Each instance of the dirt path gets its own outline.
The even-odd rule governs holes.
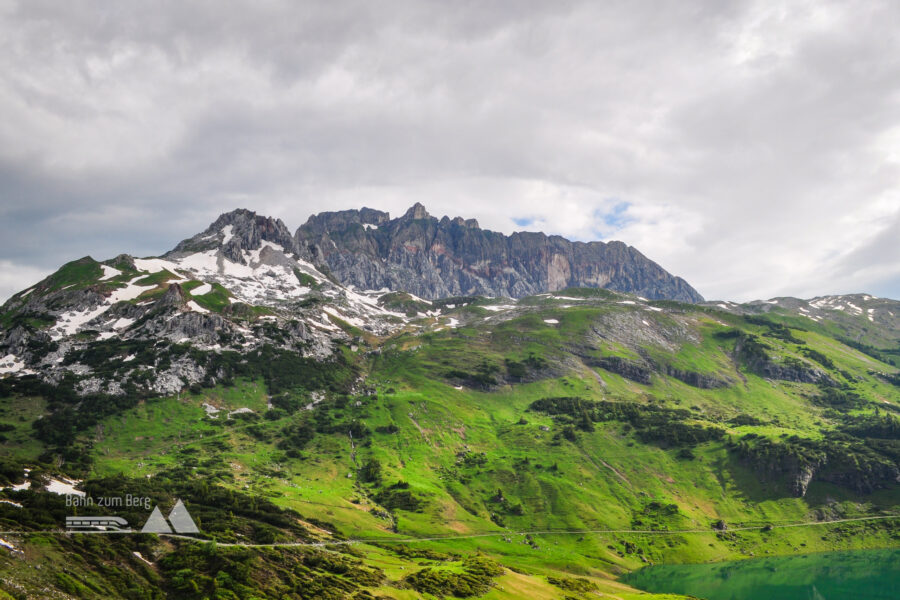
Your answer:
[[[425,537],[403,538],[382,538],[339,540],[323,542],[303,542],[260,544],[228,543],[217,543],[218,546],[233,547],[315,547],[383,543],[394,543],[405,544],[479,538],[534,535],[634,534],[651,535],[714,534],[721,532],[713,529],[659,530],[609,529],[569,529],[567,530],[545,530],[505,531]],[[779,524],[771,524],[773,529],[799,527],[823,526],[842,523],[900,518],[900,515],[887,515],[885,516],[862,517],[834,520]],[[728,532],[761,530],[770,525],[739,527],[729,528]],[[203,542],[207,540],[174,534],[163,534],[164,536]]]
[[[721,532],[711,529],[658,530],[610,529],[577,529],[500,531],[466,534],[456,534],[428,537],[408,537],[355,539],[313,542],[290,542],[259,544],[215,542],[217,546],[226,547],[266,548],[277,547],[318,547],[347,545],[395,543],[404,544],[496,537],[535,535],[567,535],[610,534],[625,535],[629,534],[652,535],[716,534]],[[771,525],[772,529],[821,526],[852,522],[894,519],[900,518],[899,514],[867,517],[861,517],[823,521],[800,522],[729,528],[728,532],[761,530]],[[47,530],[43,531],[0,531],[0,535],[48,535],[124,535],[143,534],[139,531],[90,531],[71,532],[60,530]],[[204,543],[215,541],[185,535],[165,533],[156,535]]]

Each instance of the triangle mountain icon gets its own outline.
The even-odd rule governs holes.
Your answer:
[[[199,533],[199,530],[182,501],[179,499],[168,517],[169,522],[177,533]]]
[[[143,533],[172,533],[172,530],[168,523],[165,519],[157,506],[154,509],[141,531]]]

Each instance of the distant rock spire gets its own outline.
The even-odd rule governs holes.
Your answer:
[[[418,220],[430,218],[430,216],[423,204],[416,202],[404,215],[403,219],[408,220]]]

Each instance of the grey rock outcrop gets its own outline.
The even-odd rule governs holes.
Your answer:
[[[291,252],[295,246],[293,237],[284,223],[279,219],[258,215],[254,212],[244,209],[239,209],[221,215],[203,232],[181,242],[164,257],[173,257],[220,248],[225,257],[235,263],[248,264],[243,252],[257,250],[263,246],[263,241],[267,241],[283,247],[287,252]]]
[[[650,384],[653,371],[649,368],[636,362],[615,356],[610,356],[586,361],[590,366],[596,366],[620,375],[625,378],[643,384]]]
[[[715,389],[729,386],[730,382],[712,375],[687,370],[683,370],[667,365],[665,368],[665,373],[691,386],[703,389]]]
[[[755,365],[755,371],[762,376],[771,379],[805,383],[821,383],[831,385],[835,384],[834,380],[823,370],[816,368],[812,368],[788,366],[768,361]]]
[[[392,219],[388,213],[370,209],[327,212],[312,216],[294,235],[296,252],[326,267],[339,282],[365,289],[389,289],[409,292],[428,299],[467,295],[519,297],[574,287],[604,288],[638,295],[651,299],[667,299],[693,303],[703,301],[702,297],[683,279],[673,276],[635,249],[621,242],[572,242],[562,237],[533,232],[517,232],[509,236],[480,228],[476,220],[444,217],[440,220],[429,215],[423,206],[417,203],[400,218]]]

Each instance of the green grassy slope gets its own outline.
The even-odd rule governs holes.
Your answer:
[[[361,561],[356,568],[381,573],[375,577],[306,556],[323,550],[301,548],[266,551],[220,548],[197,557],[191,543],[150,539],[124,543],[113,554],[121,572],[133,572],[172,597],[256,598],[246,588],[268,598],[299,583],[323,580],[336,598],[354,597],[429,598],[466,580],[492,582],[484,598],[582,598],[599,592],[618,598],[649,597],[615,581],[615,576],[649,563],[697,562],[847,548],[897,546],[900,530],[893,520],[830,521],[900,513],[900,487],[885,479],[885,469],[897,462],[900,389],[888,379],[897,369],[834,338],[824,325],[773,322],[672,303],[632,304],[615,295],[566,291],[565,297],[589,296],[578,302],[543,296],[524,300],[512,316],[477,305],[458,308],[470,318],[465,327],[399,335],[366,352],[344,354],[350,366],[313,385],[284,374],[303,367],[280,361],[278,371],[248,368],[227,387],[196,389],[171,398],[147,399],[101,418],[97,424],[76,434],[77,461],[32,432],[31,425],[43,412],[46,400],[7,392],[0,415],[11,472],[24,465],[94,481],[124,473],[135,482],[171,481],[165,495],[199,493],[177,482],[204,481],[204,485],[271,502],[305,524],[303,534],[279,524],[270,532],[253,512],[233,517],[250,523],[215,526],[225,516],[208,507],[205,521],[219,542],[349,538],[368,542],[338,550],[339,560]],[[71,550],[68,541],[23,537],[18,542],[55,573]],[[817,383],[766,378],[762,363],[828,376]],[[801,496],[793,488],[807,456],[827,456]],[[8,553],[0,558],[0,568],[28,581],[39,581]],[[187,564],[213,581],[222,573],[215,597],[208,581],[185,582],[177,567]],[[722,387],[700,387],[684,382],[686,372],[723,382]],[[232,561],[251,560],[245,583],[237,584]],[[155,566],[126,563],[137,543]],[[97,573],[97,560],[71,567],[84,580]],[[3,523],[15,523],[15,507],[0,505]],[[100,597],[86,580],[76,597]],[[9,499],[38,502],[25,492],[8,493]],[[479,553],[501,567],[471,562]],[[279,574],[280,584],[263,576],[266,569]],[[79,588],[59,579],[54,589]]]

